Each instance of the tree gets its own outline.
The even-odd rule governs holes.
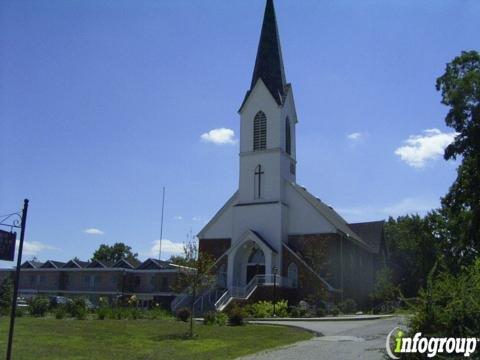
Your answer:
[[[175,258],[176,264],[180,266],[175,282],[172,285],[173,290],[178,293],[188,293],[190,296],[190,319],[189,336],[193,338],[193,328],[194,306],[199,294],[200,294],[205,290],[213,286],[215,282],[215,276],[213,272],[214,266],[214,259],[207,253],[203,252],[199,252],[197,243],[194,239],[184,244],[184,252],[182,256],[178,256]]]
[[[401,216],[396,219],[390,217],[385,226],[385,235],[386,245],[389,251],[389,264],[392,271],[391,276],[394,283],[399,285],[402,293],[408,297],[415,297],[421,287],[425,287],[427,275],[433,266],[437,258],[439,251],[439,242],[436,230],[442,223],[437,212],[432,212],[423,218],[418,215],[413,215]]]
[[[455,129],[457,135],[452,143],[446,148],[444,156],[446,160],[462,157],[462,162],[457,171],[457,178],[442,201],[441,213],[449,222],[448,229],[453,238],[448,238],[444,244],[446,257],[452,257],[456,259],[457,270],[462,265],[472,263],[474,258],[479,254],[480,248],[480,54],[476,51],[461,52],[462,53],[446,66],[445,73],[437,79],[436,86],[437,90],[441,91],[442,103],[450,108],[445,119],[446,124]]]
[[[104,244],[100,245],[100,247],[95,251],[93,255],[92,260],[96,260],[109,263],[114,263],[120,260],[124,259],[128,261],[133,259],[134,260],[138,260],[138,254],[131,251],[131,247],[123,243],[116,243],[111,246]]]

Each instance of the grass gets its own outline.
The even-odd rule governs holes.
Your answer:
[[[187,331],[187,324],[174,320],[83,320],[64,319],[23,317],[16,320],[13,354],[14,360],[31,359],[64,359],[75,360],[86,359],[143,360],[166,359],[231,359],[263,350],[311,338],[312,334],[298,329],[278,326],[258,325],[249,325],[237,327],[195,325],[195,332],[197,336],[193,339],[185,339],[184,335]],[[0,319],[0,352],[5,351],[8,329],[8,319],[4,317]]]

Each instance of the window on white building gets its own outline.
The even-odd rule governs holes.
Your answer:
[[[254,151],[266,149],[267,135],[267,119],[265,113],[260,110],[256,115],[254,119],[253,140],[253,149]]]

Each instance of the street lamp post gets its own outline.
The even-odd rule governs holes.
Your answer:
[[[276,276],[278,272],[278,268],[275,266],[273,269],[274,282],[273,293],[273,317],[276,317]]]

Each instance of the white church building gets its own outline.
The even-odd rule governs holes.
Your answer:
[[[217,286],[221,295],[215,299],[217,309],[223,307],[232,299],[253,299],[270,298],[273,282],[277,287],[277,298],[285,298],[293,302],[321,294],[329,301],[334,302],[352,298],[360,304],[367,304],[374,282],[375,273],[385,262],[385,249],[383,235],[383,221],[349,224],[332,208],[297,183],[296,174],[296,129],[298,122],[292,86],[286,79],[273,1],[267,0],[257,55],[250,88],[247,92],[239,110],[240,118],[239,188],[198,234],[200,251],[211,254],[215,258],[218,279]]]

